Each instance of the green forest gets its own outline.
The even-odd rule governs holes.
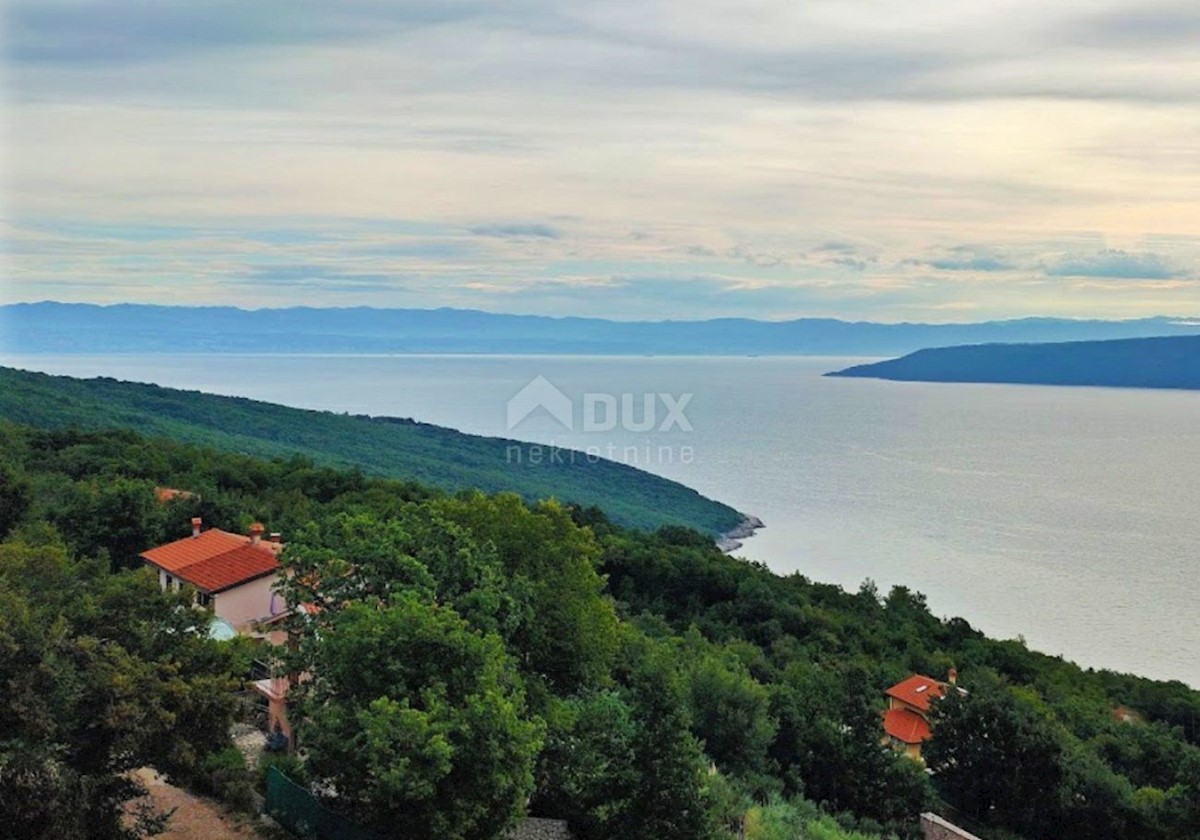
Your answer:
[[[682,525],[715,534],[733,529],[744,518],[731,507],[704,497],[689,487],[616,462],[568,450],[466,434],[447,428],[400,418],[357,416],[291,408],[264,402],[103,378],[79,379],[0,367],[0,418],[43,428],[130,428],[146,434],[269,458],[300,453],[318,464],[360,469],[370,475],[417,481],[440,490],[480,489],[488,492],[513,491],[530,501],[551,497],[582,506],[601,506],[613,521],[632,528],[653,529],[667,524]]]
[[[299,454],[268,459],[225,449],[213,416],[209,438],[166,439],[175,426],[136,430],[66,428],[82,404],[63,398],[56,429],[0,422],[0,821],[20,838],[134,838],[162,828],[161,814],[122,811],[139,791],[128,770],[151,765],[178,783],[243,806],[256,781],[231,749],[229,732],[255,651],[245,639],[213,642],[187,593],[164,595],[137,553],[190,532],[189,518],[242,534],[255,520],[284,535],[285,595],[316,608],[291,619],[290,670],[311,674],[295,692],[298,756],[276,765],[362,829],[399,840],[481,840],[500,836],[524,814],[566,819],[581,840],[758,840],[915,838],[921,810],[954,813],[987,840],[1200,839],[1200,693],[1183,685],[1088,669],[1029,650],[1021,640],[990,640],[963,619],[933,616],[921,595],[900,586],[883,593],[869,580],[854,592],[796,575],[782,576],[718,551],[709,532],[670,524],[639,531],[600,507],[375,476]],[[914,672],[942,676],[953,666],[967,692],[936,703],[926,768],[880,744],[884,689]],[[158,502],[157,485],[187,490],[195,495]],[[102,426],[131,415],[127,405],[108,409]]]

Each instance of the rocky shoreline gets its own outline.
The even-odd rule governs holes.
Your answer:
[[[753,516],[744,516],[742,522],[734,528],[720,534],[716,540],[716,545],[722,552],[729,553],[743,547],[743,540],[754,535],[754,531],[766,527],[760,518]]]

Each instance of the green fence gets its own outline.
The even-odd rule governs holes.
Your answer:
[[[266,804],[267,813],[279,823],[297,836],[314,840],[381,840],[378,835],[348,823],[345,817],[327,809],[305,788],[293,782],[275,767],[268,769]]]
[[[996,836],[997,829],[971,817],[963,811],[939,796],[935,799],[936,805],[934,811],[937,815],[984,840]]]

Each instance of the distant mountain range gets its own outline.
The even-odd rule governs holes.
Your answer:
[[[852,367],[826,375],[910,381],[1000,383],[1182,389],[1200,389],[1200,336],[1038,344],[996,344],[927,349],[896,359]]]
[[[0,306],[0,353],[228,353],[235,352],[324,353],[604,354],[619,355],[834,355],[895,356],[923,348],[995,342],[1044,342],[1200,334],[1200,323],[1160,317],[1122,321],[1033,318],[963,324],[879,323],[813,318],[776,322],[732,318],[700,321],[622,322],[590,318],[556,318],[449,309],[298,308],[249,310],[227,307],[178,307],[123,304],[108,306],[46,302]]]

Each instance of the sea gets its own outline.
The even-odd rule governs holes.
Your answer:
[[[408,417],[473,433],[565,446],[619,460],[686,484],[766,523],[734,553],[774,569],[856,589],[869,578],[883,591],[898,584],[923,593],[936,615],[961,617],[994,637],[1024,639],[1032,648],[1094,666],[1200,685],[1200,392],[975,384],[904,383],[822,376],[863,359],[798,357],[683,357],[232,355],[59,356],[0,357],[0,364],[74,376],[107,376],[332,411]]]

